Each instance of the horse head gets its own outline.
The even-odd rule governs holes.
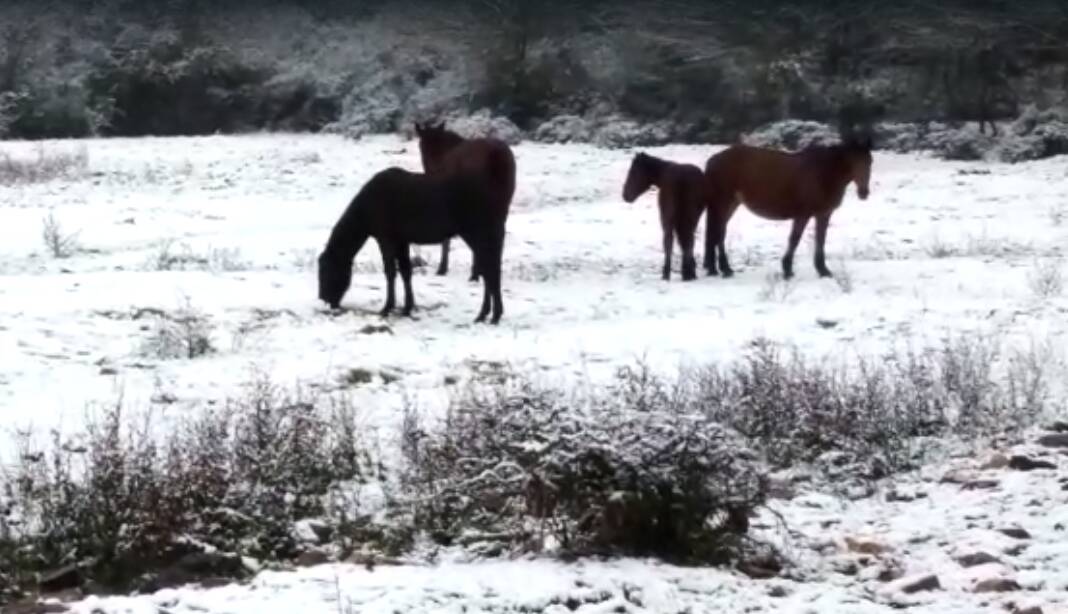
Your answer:
[[[347,259],[339,258],[325,250],[318,258],[318,278],[319,286],[318,293],[319,299],[326,303],[333,309],[338,309],[341,301],[351,285],[352,269],[352,261]]]
[[[425,172],[430,173],[436,173],[440,169],[444,156],[455,147],[464,141],[463,137],[447,129],[444,120],[435,125],[429,122],[425,124],[415,123],[415,131],[419,141],[419,147],[422,164]]]
[[[857,195],[860,200],[866,200],[870,193],[870,179],[873,160],[872,154],[873,140],[869,131],[861,135],[855,134],[844,143],[849,175],[852,181],[856,184]]]
[[[870,193],[870,177],[872,164],[873,132],[872,124],[873,114],[878,112],[859,105],[846,105],[839,110],[839,132],[848,166],[848,172],[850,179],[857,185],[857,195],[859,199],[866,200]]]
[[[653,158],[643,152],[639,152],[633,158],[623,187],[622,198],[627,203],[632,203],[652,186],[655,179],[653,165]]]

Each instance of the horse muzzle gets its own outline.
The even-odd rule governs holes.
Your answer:
[[[870,193],[869,189],[865,188],[858,188],[857,193],[859,199],[863,201],[868,199]]]

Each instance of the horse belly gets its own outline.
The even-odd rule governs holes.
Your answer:
[[[428,245],[440,243],[456,234],[455,224],[452,216],[444,205],[437,203],[429,203],[421,202],[415,206],[406,208],[405,215],[394,223],[392,233],[397,240],[406,243],[420,245]]]
[[[759,217],[771,220],[786,220],[796,217],[799,203],[793,203],[781,198],[776,198],[770,195],[750,192],[738,192],[738,200],[743,204],[753,213]]]

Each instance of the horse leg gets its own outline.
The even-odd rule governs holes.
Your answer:
[[[820,277],[833,277],[832,272],[826,267],[824,249],[827,232],[829,226],[830,212],[816,217],[815,250],[814,261],[815,269]]]
[[[445,239],[441,244],[441,255],[438,268],[435,275],[442,276],[447,274],[449,266],[450,239]]]
[[[712,234],[712,239],[718,251],[718,263],[720,274],[725,278],[730,278],[735,274],[729,262],[725,247],[725,240],[728,223],[740,205],[740,201],[736,198],[726,203],[725,206],[718,207]]]
[[[715,228],[715,239],[718,251],[718,264],[721,275],[725,278],[729,278],[733,276],[734,272],[729,262],[725,248],[725,240],[727,224],[725,220],[720,220]]]
[[[397,260],[404,290],[404,304],[401,314],[410,318],[415,307],[414,295],[412,287],[412,264],[410,256],[410,245],[404,244],[398,248],[397,256]]]
[[[669,280],[671,272],[671,262],[673,253],[674,233],[671,228],[663,229],[663,248],[664,260],[662,268],[662,280]]]
[[[483,323],[490,312],[492,304],[491,291],[491,281],[490,277],[484,273],[482,276],[483,284],[483,301],[474,323]],[[487,270],[488,246],[485,242],[481,242],[472,250],[475,260],[481,271],[485,272]]]
[[[498,324],[503,314],[503,304],[501,288],[501,278],[503,247],[503,237],[499,241],[495,241],[486,262],[486,268],[482,269],[484,284],[488,284],[488,289],[493,301],[492,309],[491,324]]]
[[[703,266],[706,270],[709,276],[714,276],[718,275],[715,250],[717,244],[716,235],[719,223],[713,206],[709,205],[706,209],[705,242],[705,246],[703,258]]]
[[[794,218],[791,231],[789,237],[788,247],[786,252],[782,259],[782,267],[784,279],[789,279],[793,277],[793,264],[794,254],[809,220],[809,216]]]
[[[397,247],[388,241],[383,239],[378,240],[383,262],[384,273],[386,280],[386,286],[387,296],[385,305],[379,314],[383,317],[387,317],[395,307],[395,281],[397,270],[396,262],[397,256]]]
[[[681,272],[683,281],[690,281],[696,279],[696,264],[694,253],[695,236],[697,223],[696,219],[691,220],[687,219],[680,224],[676,229],[676,234],[678,238],[680,249],[682,253],[681,264]]]
[[[664,259],[662,269],[662,280],[669,280],[671,272],[671,263],[673,248],[676,220],[679,212],[673,210],[672,203],[665,198],[665,194],[662,191],[659,195],[659,208],[662,231],[662,246]]]
[[[468,282],[478,282],[480,275],[480,271],[476,261],[472,256],[472,261],[469,279]]]

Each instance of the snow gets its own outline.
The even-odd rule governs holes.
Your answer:
[[[828,234],[828,263],[838,280],[817,279],[812,267],[810,238],[797,253],[795,282],[774,282],[788,229],[740,210],[729,229],[728,247],[737,275],[681,283],[677,267],[670,283],[659,280],[660,238],[653,194],[626,205],[618,195],[632,152],[579,145],[517,145],[519,179],[505,252],[505,316],[498,328],[472,324],[482,289],[466,281],[470,253],[454,243],[450,275],[436,278],[437,247],[419,250],[430,265],[415,278],[417,319],[389,319],[390,333],[367,334],[385,297],[377,250],[370,245],[359,256],[345,315],[330,316],[316,300],[315,258],[335,220],[364,180],[390,164],[419,169],[416,144],[392,136],[350,141],[334,136],[252,135],[237,137],[119,139],[40,143],[0,142],[0,151],[18,157],[86,148],[89,170],[75,177],[0,188],[0,429],[76,430],[94,405],[112,403],[119,393],[130,407],[150,407],[166,419],[237,393],[254,371],[269,373],[278,384],[304,382],[335,389],[353,367],[400,375],[351,390],[372,423],[387,431],[397,424],[405,395],[433,408],[454,379],[460,381],[488,361],[508,362],[546,379],[570,382],[597,379],[641,357],[657,368],[730,359],[757,335],[796,344],[811,355],[879,354],[901,344],[925,345],[955,333],[994,336],[1013,346],[1037,342],[1063,347],[1068,299],[1058,292],[1044,297],[1032,280],[1044,270],[1058,271],[1068,235],[1068,184],[1063,158],[1013,165],[938,162],[922,155],[876,154],[871,199],[861,203],[851,189]],[[968,491],[915,476],[905,478],[928,496],[908,502],[885,502],[881,496],[852,503],[815,495],[777,504],[806,580],[755,582],[731,571],[679,568],[642,561],[559,563],[543,561],[364,567],[338,564],[293,572],[262,572],[249,586],[173,590],[143,597],[89,598],[76,611],[132,612],[245,611],[474,612],[558,604],[543,611],[568,611],[567,598],[598,597],[578,611],[652,611],[889,612],[891,599],[916,604],[916,612],[996,612],[1014,595],[977,595],[950,557],[975,547],[999,556],[1015,542],[993,529],[1015,521],[1033,534],[1032,546],[1012,557],[1027,598],[1046,604],[1068,604],[1068,547],[1062,546],[1066,494],[1048,474],[999,473],[999,489]],[[939,571],[944,590],[907,596],[880,594],[881,583],[827,571],[836,556],[809,546],[870,533],[893,548],[909,575]],[[132,317],[141,308],[175,311],[186,303],[211,316],[217,353],[191,360],[163,360],[142,351],[154,319]],[[83,248],[69,259],[51,259],[41,241],[42,218],[50,212]],[[718,146],[648,147],[653,154],[701,165]],[[156,270],[162,252],[201,257],[181,270]],[[0,462],[11,448],[0,442]]]

